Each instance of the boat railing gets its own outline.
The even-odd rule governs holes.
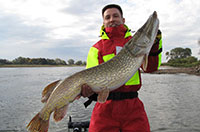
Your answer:
[[[74,122],[73,123],[72,118],[73,117],[69,116],[68,128],[68,132],[72,132],[70,131],[75,132],[88,132],[88,130],[90,122],[89,121],[79,122]]]

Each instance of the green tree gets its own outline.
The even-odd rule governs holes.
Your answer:
[[[69,59],[68,62],[69,65],[74,65],[74,60],[73,59]]]
[[[82,65],[82,61],[80,60],[76,62],[75,65]]]
[[[15,59],[11,62],[14,64],[29,64],[30,60],[30,58],[19,57]]]
[[[196,57],[192,56],[191,56],[187,58],[183,58],[186,59],[186,63],[193,63],[198,61],[198,59]]]
[[[173,49],[168,53],[168,57],[171,59],[186,58],[190,56],[191,56],[192,53],[190,48],[184,48],[186,49],[179,47]]]
[[[47,65],[48,64],[46,59],[44,58],[36,58],[37,61],[38,59],[38,64],[43,65]]]
[[[167,61],[170,57],[170,53],[167,51],[165,54],[166,56]]]
[[[8,64],[12,64],[13,63],[8,60],[4,59],[0,59],[0,65]]]
[[[86,65],[86,61],[84,61],[82,65]]]
[[[50,65],[56,65],[56,64],[55,60],[51,59],[47,59],[47,64]]]
[[[192,54],[192,52],[190,48],[185,48],[185,53],[184,51],[183,58],[185,58],[190,57]]]
[[[66,65],[66,62],[65,61],[58,58],[56,58],[55,61],[57,65]]]
[[[35,65],[40,64],[40,63],[39,59],[35,58],[31,58],[33,59],[30,59],[30,64],[34,64]]]

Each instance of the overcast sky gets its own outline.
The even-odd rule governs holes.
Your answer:
[[[99,40],[99,32],[102,25],[101,9],[107,4],[113,3],[121,5],[126,20],[125,24],[134,31],[141,27],[154,10],[157,11],[160,22],[160,26],[163,36],[163,63],[165,60],[165,53],[176,47],[190,48],[192,51],[192,55],[199,58],[198,52],[200,48],[197,43],[200,38],[200,0],[0,0],[0,59],[5,59],[12,60],[20,56],[24,57],[37,58],[37,57],[54,59],[59,58],[66,61],[70,59],[86,61],[89,48]]]

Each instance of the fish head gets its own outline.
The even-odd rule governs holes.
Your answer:
[[[137,56],[144,55],[148,55],[153,44],[157,35],[158,30],[159,26],[159,20],[158,20],[156,11],[153,12],[153,13],[148,19],[142,27],[135,33],[133,37],[125,46],[132,54],[132,55]]]

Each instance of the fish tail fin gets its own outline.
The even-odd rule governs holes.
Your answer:
[[[53,117],[56,122],[57,122],[63,119],[66,114],[68,106],[69,105],[67,105],[63,107],[55,110],[54,115]]]
[[[42,93],[42,97],[41,102],[43,103],[47,102],[48,99],[51,94],[55,88],[61,80],[56,80],[58,81],[55,81],[51,83],[45,87]]]
[[[42,132],[48,132],[49,123],[49,119],[45,121],[46,120],[43,120],[40,116],[38,112],[37,116],[36,114],[34,118],[33,116],[33,118],[30,122],[26,127],[28,130],[28,131],[33,132],[37,131]]]

